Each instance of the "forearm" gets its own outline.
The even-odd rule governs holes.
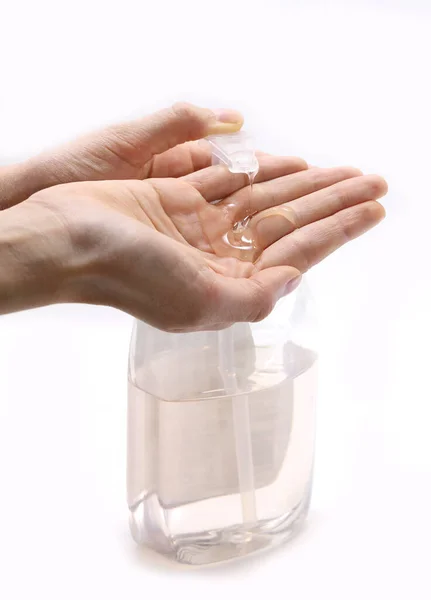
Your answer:
[[[16,205],[22,202],[38,191],[59,183],[53,176],[49,169],[42,162],[34,159],[24,162],[0,168],[0,211]]]
[[[8,313],[68,300],[67,295],[73,273],[70,242],[65,234],[61,224],[52,214],[40,207],[27,202],[16,207],[0,212],[0,314]]]

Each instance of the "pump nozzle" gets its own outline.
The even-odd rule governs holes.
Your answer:
[[[232,173],[237,173],[256,174],[259,168],[259,164],[255,154],[253,139],[245,131],[241,131],[231,134],[225,134],[209,136],[205,139],[210,143],[213,154],[213,156],[226,165]]]

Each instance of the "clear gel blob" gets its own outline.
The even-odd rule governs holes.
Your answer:
[[[252,212],[251,205],[251,197],[253,190],[253,184],[257,171],[246,173],[249,184],[249,189],[250,193],[249,200],[249,205],[246,216],[242,220],[235,223],[232,229],[223,236],[223,242],[227,250],[226,254],[247,262],[253,262],[256,258],[259,252],[256,241],[253,236],[253,233],[250,224],[251,219],[255,213]]]

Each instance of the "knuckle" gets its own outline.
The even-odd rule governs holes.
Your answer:
[[[335,186],[327,192],[327,195],[325,200],[329,207],[330,205],[333,211],[340,211],[350,206],[351,202],[351,194],[345,186],[341,185],[342,186]]]
[[[188,135],[189,139],[197,139],[204,136],[206,133],[208,123],[211,117],[211,112],[197,107],[192,104],[185,102],[177,102],[172,105],[171,109],[174,119],[179,121],[182,123],[187,123]]]
[[[315,168],[307,171],[306,175],[308,179],[310,189],[308,193],[316,192],[326,185],[326,179],[328,175],[327,170],[319,168]]]
[[[353,224],[350,219],[347,219],[346,216],[340,213],[336,213],[334,216],[334,222],[333,229],[331,233],[333,238],[337,241],[336,244],[338,248],[350,241],[352,237],[352,226]]]
[[[185,102],[177,102],[172,105],[171,110],[176,117],[187,119],[195,117],[196,113],[196,109],[192,104]]]
[[[292,265],[303,273],[306,273],[310,269],[313,264],[312,258],[313,254],[312,242],[307,241],[306,236],[303,236],[301,229],[297,229],[292,235],[290,239],[291,249],[291,253],[294,258],[292,261]]]

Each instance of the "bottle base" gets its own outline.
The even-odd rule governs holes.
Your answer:
[[[299,504],[290,511],[275,519],[263,520],[252,526],[242,524],[227,528],[198,532],[192,534],[171,536],[167,535],[160,521],[158,526],[154,526],[155,521],[151,518],[157,508],[154,504],[154,499],[146,498],[130,513],[130,527],[133,539],[140,545],[145,545],[168,558],[182,564],[198,566],[237,559],[278,546],[286,542],[299,532],[308,512],[310,493]],[[163,510],[160,506],[157,501],[158,510]]]

